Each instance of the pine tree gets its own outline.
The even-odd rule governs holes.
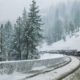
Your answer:
[[[80,23],[80,2],[78,1],[74,1],[72,7],[71,11],[72,11],[71,15],[73,23],[74,23],[74,27],[75,31],[79,31]]]
[[[29,29],[28,24],[28,16],[25,8],[24,8],[22,16],[22,28],[23,26],[22,31],[22,48],[21,46],[22,50],[22,59],[27,59],[28,49],[28,27]]]
[[[63,30],[62,23],[61,19],[59,19],[59,9],[57,7],[55,14],[55,21],[53,29],[53,36],[54,40],[53,41],[55,42],[59,40],[61,40],[61,39],[63,35],[61,34],[63,34]]]
[[[12,51],[10,52],[12,52],[11,56],[13,56],[13,59],[20,60],[21,60],[21,48],[22,36],[22,32],[21,34],[22,30],[22,21],[21,17],[18,17],[18,20],[17,18],[16,23],[14,27],[15,27],[14,30],[14,37],[13,42]]]
[[[74,32],[75,28],[72,22],[70,22],[69,27],[70,35],[72,36]]]
[[[11,49],[11,46],[13,38],[12,39],[13,31],[12,26],[10,21],[9,21],[5,24],[4,29],[4,51],[6,52],[4,52],[6,56],[6,60],[9,60],[10,55],[9,57],[10,53],[9,53]]]
[[[29,50],[30,50],[29,45],[30,45],[29,42],[29,37],[30,39],[29,35],[30,33],[29,29],[30,31],[29,27],[29,23],[26,22],[25,28],[24,29],[23,40],[22,39],[23,43],[22,41],[23,51],[23,57],[24,59],[28,59],[28,54],[30,53]]]
[[[3,24],[1,24],[0,31],[0,61],[4,60],[3,47]]]
[[[27,42],[27,58],[34,58],[35,55],[37,55],[37,52],[36,45],[37,47],[42,37],[41,32],[41,24],[42,26],[41,21],[41,16],[39,14],[38,6],[36,6],[36,4],[35,0],[32,0],[32,3],[30,7],[30,10],[28,18],[28,23],[25,30],[26,30],[25,33],[25,39]],[[28,29],[27,30],[27,28],[28,28]]]
[[[62,22],[58,20],[55,24],[54,30],[53,31],[53,35],[55,36],[52,36],[56,39],[54,40],[55,42],[62,39],[63,33],[63,29],[61,23]]]
[[[26,22],[28,18],[27,12],[25,8],[24,8],[22,16],[22,23],[24,27],[26,24]]]

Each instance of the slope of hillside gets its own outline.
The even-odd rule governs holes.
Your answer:
[[[66,50],[71,49],[75,49],[80,50],[80,31],[76,33],[74,33],[74,35],[72,37],[68,36],[66,37],[66,41],[62,40],[59,41],[50,45],[47,45],[47,44],[45,41],[44,44],[39,47],[38,48],[39,51],[44,51],[55,50],[59,50],[63,49]]]

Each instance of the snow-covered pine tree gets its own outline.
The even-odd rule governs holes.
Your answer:
[[[63,35],[63,31],[62,22],[60,18],[59,17],[59,9],[57,7],[55,14],[55,21],[53,29],[53,41],[55,42],[59,40],[61,40],[61,39]]]
[[[75,27],[71,21],[69,24],[69,26],[70,36],[72,36],[75,31]]]
[[[53,41],[55,42],[61,40],[63,35],[63,29],[61,23],[61,21],[59,19],[55,24],[55,26],[53,30],[53,36],[55,40]]]
[[[79,31],[80,25],[80,1],[77,1],[75,0],[72,5],[71,11],[71,15],[74,27],[75,31]]]
[[[24,8],[22,16],[22,22],[23,26],[25,26],[28,18],[28,15],[26,9]]]
[[[21,34],[22,30],[22,21],[21,17],[18,17],[16,21],[16,23],[14,27],[14,36],[12,48],[11,54],[12,52],[11,57],[11,59],[21,60],[21,45],[22,37],[21,39],[22,32]]]
[[[26,33],[26,35],[28,38],[28,42],[27,43],[29,48],[28,49],[27,48],[28,52],[27,58],[37,58],[38,54],[36,53],[38,53],[36,47],[37,45],[38,47],[39,42],[40,42],[42,37],[41,33],[42,29],[41,31],[41,24],[42,26],[41,21],[41,16],[39,14],[39,9],[38,8],[40,7],[36,6],[36,4],[35,0],[32,0],[32,3],[30,7],[30,11],[28,17],[28,24],[29,22],[28,27],[29,27],[28,30],[28,37]],[[27,31],[26,32],[27,34]]]
[[[29,38],[30,30],[29,23],[27,21],[24,28],[24,31],[22,40],[23,52],[22,50],[23,58],[24,59],[28,59],[28,56],[30,52],[28,51],[30,51],[29,44],[30,46],[29,40],[30,42]]]
[[[22,16],[22,28],[23,26],[22,33],[22,38],[21,36],[22,40],[22,47],[21,45],[22,53],[22,59],[27,59],[28,51],[28,27],[29,29],[28,22],[28,15],[25,8],[24,8]]]
[[[1,24],[0,29],[0,61],[3,61],[4,59],[3,46],[3,24]]]
[[[4,49],[5,53],[4,51],[6,58],[6,60],[9,60],[10,55],[9,57],[10,53],[9,53],[11,49],[12,41],[13,37],[12,39],[13,35],[12,37],[13,33],[13,30],[12,25],[10,21],[9,21],[5,24],[4,29],[4,47],[3,45]]]

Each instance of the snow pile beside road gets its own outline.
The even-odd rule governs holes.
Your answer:
[[[27,74],[22,74],[17,72],[13,72],[15,73],[9,75],[5,74],[4,75],[0,75],[0,80],[19,80],[25,77],[26,77]]]
[[[59,58],[64,56],[60,54],[53,54],[45,53],[47,54],[42,54],[40,55],[40,59],[44,59],[55,58]]]

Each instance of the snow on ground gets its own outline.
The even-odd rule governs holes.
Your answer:
[[[0,73],[0,80],[19,80],[24,78],[29,75],[31,74],[23,74],[16,72],[13,73],[9,75],[5,74],[1,75]],[[45,54],[41,54],[41,58],[39,59],[43,59],[54,58],[63,57],[63,55],[57,54],[51,54],[47,53]],[[41,70],[46,68],[46,66],[42,66],[38,67],[33,67],[32,70]]]
[[[33,67],[32,70],[41,70],[46,68],[46,66],[42,66],[38,67]]]
[[[45,59],[58,58],[62,57],[64,56],[60,54],[56,54],[44,53],[46,54],[41,54],[40,57],[40,59]],[[47,67],[45,66],[41,66],[39,67],[33,67],[32,70],[38,70],[45,69]]]
[[[14,73],[9,75],[5,74],[4,75],[0,75],[0,80],[19,80],[27,76],[25,75],[27,74],[22,74],[15,72]]]
[[[66,41],[62,40],[59,41],[50,45],[47,45],[46,41],[43,45],[42,45],[39,47],[38,48],[39,51],[46,51],[55,50],[59,50],[63,49],[66,50],[71,49],[75,49],[80,50],[80,32],[78,32],[74,34],[75,35],[70,38],[70,36],[68,36],[66,37]]]
[[[63,55],[59,54],[53,54],[45,53],[47,54],[42,54],[40,55],[40,59],[44,59],[55,58],[63,57]]]

